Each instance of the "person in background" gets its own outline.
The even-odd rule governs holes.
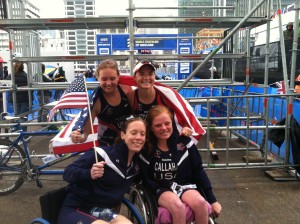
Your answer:
[[[8,67],[6,66],[3,67],[4,78],[2,79],[6,79],[8,76]]]
[[[213,79],[219,79],[220,78],[218,74],[217,68],[214,66],[209,69],[211,75],[211,71],[213,74]]]
[[[138,154],[144,145],[146,140],[146,126],[144,121],[140,118],[129,118],[125,123],[120,134],[121,138],[121,142],[110,146],[105,146],[97,149],[98,162],[96,162],[94,150],[87,151],[76,161],[66,167],[63,175],[63,179],[70,183],[70,191],[65,199],[58,218],[58,224],[99,223],[114,223],[127,224],[131,223],[128,219],[123,216],[118,214],[122,200],[126,192],[128,192],[132,183],[139,171],[137,164]]]
[[[292,47],[293,36],[294,34],[293,23],[291,22],[289,22],[286,27],[286,29],[283,34],[284,34],[285,51],[286,55],[286,61],[288,72],[290,72],[291,66]]]
[[[293,27],[293,23],[291,22],[289,22],[286,27],[286,30],[284,32],[284,40],[293,40],[294,31]]]
[[[142,150],[139,156],[139,165],[141,169],[142,175],[147,184],[151,187],[156,198],[159,206],[163,207],[169,210],[172,215],[173,224],[186,224],[185,206],[183,203],[187,204],[194,212],[196,224],[208,224],[208,206],[206,200],[211,204],[213,215],[217,217],[221,214],[221,206],[217,201],[213,193],[210,181],[203,167],[201,156],[196,146],[189,137],[184,136],[180,136],[176,128],[173,128],[173,114],[170,109],[163,105],[156,105],[150,109],[146,118],[147,128],[147,135],[149,143],[149,147]],[[206,198],[203,197],[199,192],[203,192]]]
[[[101,145],[112,145],[115,139],[119,134],[120,129],[122,126],[126,118],[131,115],[131,111],[127,96],[131,92],[134,90],[129,86],[123,85],[119,85],[120,74],[117,62],[113,60],[103,60],[98,66],[95,75],[101,86],[97,88],[94,93],[96,96],[91,110],[92,120],[93,122],[96,116],[99,122],[98,129],[98,140]],[[78,129],[73,130],[71,135],[71,139],[74,143],[78,143],[85,142],[89,134],[91,134],[91,125],[89,119],[84,126],[84,130]],[[81,131],[83,134],[82,136]]]
[[[47,121],[47,113],[43,114],[43,105],[50,103],[51,98],[51,94],[52,95],[50,90],[39,90],[38,93],[39,110],[38,115],[38,122],[44,121],[43,122]],[[42,81],[45,82],[53,82],[53,80],[46,74],[45,73],[45,65],[43,64],[41,64],[42,72]],[[44,96],[44,102],[43,99],[43,94]]]
[[[16,94],[16,101],[17,111],[15,111],[15,115],[18,115],[27,112],[29,109],[29,98],[28,91],[17,91]],[[27,74],[24,70],[24,66],[23,62],[16,62],[14,65],[14,69],[13,67],[14,73],[15,83],[17,87],[26,86],[28,85]],[[8,96],[8,102],[13,103],[13,100],[11,92]],[[24,117],[20,119],[21,124],[22,123],[27,121],[27,118]],[[7,76],[6,80],[11,80],[11,74]],[[27,131],[27,126],[23,126],[23,131]]]

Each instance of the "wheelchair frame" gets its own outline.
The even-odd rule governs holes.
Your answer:
[[[67,192],[66,187],[65,187],[52,191],[46,193],[40,197],[40,204],[41,208],[42,218],[36,218],[30,222],[32,223],[30,224],[55,224],[59,214],[59,212],[62,206],[62,204],[67,193],[62,193],[62,190],[66,192]],[[128,218],[135,223],[141,224],[145,224],[144,219],[140,213],[139,212],[139,211],[130,200],[124,197],[122,201],[122,204],[126,206],[130,215]]]
[[[145,224],[153,224],[155,223],[155,219],[158,213],[158,206],[154,196],[148,186],[146,186],[141,183],[137,183],[132,186],[131,189],[129,196],[129,199],[139,211],[139,212],[143,217]],[[210,214],[209,217],[208,224],[216,224],[214,217]]]

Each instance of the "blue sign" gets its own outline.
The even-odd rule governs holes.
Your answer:
[[[112,36],[111,34],[101,34],[96,36],[97,50],[97,55],[111,55],[112,53],[112,46],[111,42]]]
[[[177,39],[171,39],[173,37],[177,37],[177,35],[171,34],[137,34],[135,35],[134,36],[134,49],[138,50],[142,49],[153,50],[172,50],[176,49],[177,45]],[[129,50],[129,34],[116,34],[112,36],[112,42],[113,50]],[[162,37],[162,39],[157,39],[158,37]],[[167,37],[170,38],[170,39],[163,39]],[[155,39],[151,39],[151,37],[155,37]],[[143,37],[139,40],[138,37]],[[144,38],[146,39],[141,39]]]
[[[178,54],[192,54],[193,47],[193,43],[191,38],[181,38],[183,39],[178,39],[178,43],[177,50]],[[178,68],[177,72],[178,76],[178,79],[185,79],[191,74],[192,68],[192,64],[188,62],[182,62],[178,64]],[[179,34],[179,36],[192,36],[192,34]]]
[[[193,36],[190,34],[136,34],[134,37],[134,50],[149,50],[147,51],[156,50],[177,50],[178,54],[192,54],[193,44],[192,39],[188,38],[177,39],[178,36]],[[129,50],[129,34],[97,34],[96,38],[97,50],[97,55],[112,55],[113,51],[120,50]],[[185,79],[191,73],[192,67],[191,63],[187,62],[178,63],[177,71],[178,79]],[[151,37],[155,37],[155,39],[151,39]]]

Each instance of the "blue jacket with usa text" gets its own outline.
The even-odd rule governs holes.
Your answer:
[[[84,209],[88,209],[93,207],[112,208],[120,205],[125,193],[128,191],[132,183],[139,171],[136,160],[138,155],[134,155],[132,163],[129,167],[127,166],[128,156],[128,149],[126,143],[121,143],[110,146],[105,146],[97,149],[98,161],[105,161],[106,163],[104,170],[104,175],[100,178],[93,180],[90,173],[91,168],[95,162],[95,154],[94,150],[87,151],[76,161],[66,167],[63,175],[63,179],[70,183],[70,187],[71,189],[65,200],[63,205],[66,206],[78,207]]]
[[[213,193],[211,183],[203,167],[203,164],[201,156],[196,146],[189,137],[174,135],[174,134],[168,141],[168,146],[170,150],[168,152],[164,152],[155,146],[155,142],[152,143],[154,147],[152,152],[143,149],[139,155],[139,164],[143,180],[149,184],[153,191],[159,193],[158,189],[169,189],[173,182],[175,182],[180,185],[196,184],[198,190],[206,199],[211,204],[217,201]]]

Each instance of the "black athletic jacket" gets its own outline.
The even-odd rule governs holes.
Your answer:
[[[169,188],[173,182],[175,182],[180,185],[196,184],[199,191],[205,196],[207,201],[211,204],[217,201],[212,191],[211,183],[203,167],[202,163],[202,159],[198,150],[196,146],[189,137],[174,135],[173,135],[168,143],[170,149],[168,158],[161,152],[157,149],[152,154],[143,149],[139,156],[139,165],[142,173],[142,177],[151,187],[154,192],[158,192],[157,189],[166,189],[167,183]],[[176,166],[176,167],[167,166],[165,167],[163,166],[164,160],[170,159],[170,157]],[[164,175],[159,175],[158,177],[154,177],[154,172],[159,173],[161,170]],[[168,173],[166,175],[166,169]],[[161,179],[164,177],[164,180]]]

